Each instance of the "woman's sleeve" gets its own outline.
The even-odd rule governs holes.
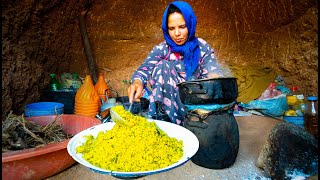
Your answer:
[[[162,59],[164,59],[165,55],[165,54],[169,53],[167,51],[168,49],[165,43],[161,43],[161,44],[154,46],[152,50],[148,55],[147,57],[141,65],[134,73],[131,79],[131,83],[133,83],[134,80],[139,79],[144,85],[145,86],[152,73],[154,68],[158,62]]]
[[[207,42],[200,38],[198,38],[200,43],[199,45],[200,47],[201,58],[200,63],[200,75],[199,79],[206,78],[208,77],[208,73],[213,73],[217,74],[221,77],[225,76],[224,75],[221,66],[217,61],[213,50],[209,44]]]

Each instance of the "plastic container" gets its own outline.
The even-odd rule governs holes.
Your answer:
[[[290,88],[290,92],[287,94],[286,98],[289,110],[285,112],[285,115],[288,116],[304,116],[305,105],[304,102],[304,95],[300,92],[299,92],[297,87],[294,86]]]
[[[56,80],[56,75],[52,73],[51,75],[50,73],[50,75],[49,90],[51,91],[55,91],[60,90],[61,86],[57,79]]]
[[[62,114],[64,111],[64,104],[55,102],[36,102],[38,103],[27,104],[25,108],[24,115],[25,117],[42,116],[51,115]]]
[[[94,117],[100,113],[98,112],[91,112],[93,113],[85,112],[75,112],[75,114],[83,116]]]
[[[75,162],[72,157],[68,154],[67,150],[67,146],[70,139],[68,139],[61,142],[54,143],[43,146],[44,147],[33,148],[22,150],[2,153],[2,179],[6,180],[15,179],[28,179],[37,180],[44,179],[48,177],[52,176],[66,169],[74,164]],[[101,121],[95,118],[83,116],[75,115],[69,115],[63,114],[56,122],[62,125],[64,133],[70,134],[74,135],[80,132],[93,126],[101,124]],[[55,115],[47,116],[30,117],[26,119],[37,123],[44,126],[54,121]]]
[[[72,78],[72,82],[71,86],[75,89],[76,89],[76,90],[80,88],[82,83],[81,84],[81,79],[79,77],[77,73],[73,73]]]
[[[95,90],[97,91],[99,98],[100,96],[99,106],[99,110],[102,104],[101,99],[104,103],[106,101],[108,93],[107,90],[108,92],[108,87],[106,83],[104,78],[104,74],[103,73],[99,73],[98,80],[96,84],[95,85]]]
[[[90,75],[86,75],[84,82],[79,89],[76,94],[75,101],[76,102],[85,102],[85,103],[89,102],[93,102],[97,103],[99,102],[99,98],[98,94],[95,89],[92,81]]]
[[[291,123],[299,127],[304,128],[305,124],[304,116],[284,116],[284,120],[287,122]]]
[[[78,107],[76,105],[75,110],[76,108],[75,112],[97,112],[97,107],[88,107],[86,108]]]
[[[308,96],[307,99],[308,100],[306,104],[305,119],[305,129],[309,131],[312,134],[318,139],[318,104],[317,100],[318,100],[317,96]]]
[[[297,99],[294,105],[293,104],[293,109],[295,110],[297,115],[300,116],[304,116],[305,108],[304,95],[302,93],[296,92],[298,93],[300,93],[296,95],[296,99]]]
[[[99,113],[99,103],[100,99],[98,94],[97,91],[96,91],[92,81],[90,75],[86,75],[84,82],[79,89],[76,94],[75,98],[75,102],[74,113],[77,114],[85,116],[89,116],[93,117],[97,114]],[[94,108],[94,110],[87,111],[86,108]],[[81,108],[78,107],[83,107]]]
[[[294,110],[294,109],[293,105],[295,104],[297,100],[296,96],[296,92],[297,88],[296,87],[292,87],[291,86],[290,91],[287,95],[286,97],[288,106],[289,108],[289,110]]]
[[[83,108],[75,107],[76,110],[75,111],[76,114],[81,113],[91,113],[89,114],[96,113],[94,114],[93,115],[97,114],[98,113],[97,108],[98,107],[91,107],[93,108],[87,107],[89,108]]]
[[[74,112],[75,100],[75,96],[77,92],[76,90],[66,90],[68,91],[62,90],[58,90],[60,91],[49,91],[45,93],[43,97],[41,97],[41,101],[50,102],[56,102],[64,104],[64,114],[73,114]]]

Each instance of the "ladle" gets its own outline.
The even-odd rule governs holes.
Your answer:
[[[110,112],[110,113],[112,120],[116,123],[118,123],[125,124],[125,120],[114,111],[113,111],[111,107]],[[128,110],[131,114],[131,112],[133,102],[131,102]]]
[[[113,110],[111,107],[110,111],[111,119],[114,121],[112,122],[123,124],[125,124],[125,120],[114,111]]]

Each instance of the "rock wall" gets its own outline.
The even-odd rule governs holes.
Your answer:
[[[49,0],[40,0],[36,1],[30,0],[10,0],[2,1],[2,121],[11,109],[17,114],[21,114],[26,104],[38,101],[41,95],[45,90],[49,82],[49,73],[58,73],[69,71],[69,65],[71,61],[71,57],[68,52],[71,46],[73,40],[70,36],[77,25],[77,17],[80,13],[82,9],[82,1],[76,0],[69,0],[65,2],[61,0],[47,1]]]
[[[230,66],[241,66],[252,65],[269,67],[275,69],[279,75],[284,77],[288,85],[298,85],[305,95],[318,93],[318,9],[316,0],[278,0],[229,0],[221,1],[201,0],[188,0],[197,15],[198,22],[196,34],[210,43],[214,50],[220,63]],[[2,4],[2,95],[3,117],[11,110],[17,113],[22,113],[24,105],[37,101],[49,82],[49,73],[77,72],[82,78],[89,73],[88,63],[84,51],[79,27],[78,16],[88,1],[82,0],[73,0],[65,1],[61,0],[49,1],[44,0],[36,1],[29,0],[17,1],[4,0]],[[118,91],[120,95],[124,95],[127,83],[135,69],[142,63],[153,46],[163,41],[161,22],[163,12],[167,4],[172,1],[164,0],[114,0],[110,1],[91,1],[91,6],[85,19],[93,57],[99,72],[105,72],[105,77],[110,87]]]
[[[279,75],[283,76],[289,86],[296,85],[306,94],[316,94],[318,82],[318,66],[317,62],[318,54],[318,33],[317,18],[318,10],[316,1],[300,1],[282,0],[278,1],[250,0],[203,1],[189,0],[197,16],[198,24],[196,34],[210,43],[214,49],[219,60],[222,64],[239,66],[252,65],[269,67],[275,69]],[[129,80],[134,71],[142,63],[153,46],[162,41],[161,20],[164,9],[169,1],[130,1],[99,2],[93,5],[86,19],[87,28],[95,60],[99,70],[105,72],[106,79],[111,87],[122,93],[125,86],[123,80]],[[75,33],[73,39],[79,39],[73,47],[72,59],[74,60],[72,69],[83,74],[89,74],[86,58],[83,54],[79,37],[81,36]],[[104,71],[105,68],[112,70],[112,72]]]

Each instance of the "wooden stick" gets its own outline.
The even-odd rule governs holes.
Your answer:
[[[79,14],[79,19],[80,31],[84,48],[85,52],[88,62],[89,70],[92,80],[94,84],[97,83],[97,80],[96,65],[92,54],[90,45],[85,23],[84,16],[82,13],[80,16]]]
[[[44,131],[50,126],[56,122],[62,115],[62,114],[58,115],[57,115],[52,123],[49,124],[45,126],[42,130],[43,131]]]
[[[46,144],[46,142],[41,138],[37,136],[25,126],[25,120],[23,114],[22,116],[22,121],[24,122],[20,122],[20,120],[18,120],[22,125],[24,130],[35,139],[40,142],[44,144]]]

